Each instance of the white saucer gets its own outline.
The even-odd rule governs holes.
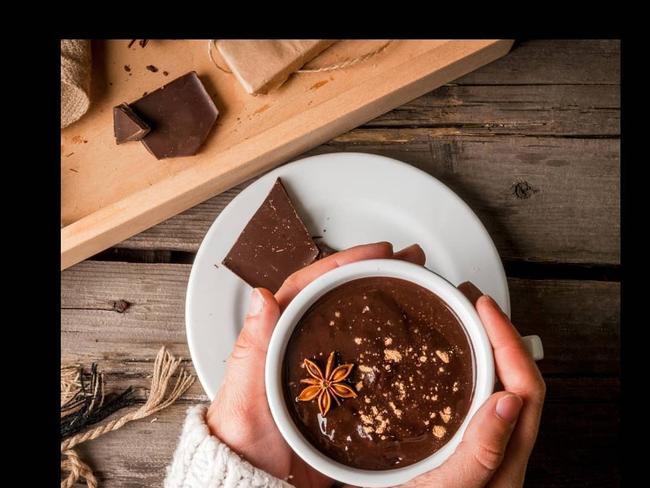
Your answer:
[[[220,214],[208,231],[197,254],[189,279],[186,301],[186,328],[188,343],[193,363],[206,394],[212,400],[221,383],[225,370],[225,362],[239,333],[248,302],[251,287],[220,264],[251,217],[266,197],[277,177],[281,178],[298,211],[313,236],[323,236],[323,241],[333,248],[342,249],[358,244],[381,241],[391,241],[396,251],[413,243],[420,243],[427,256],[426,267],[456,285],[468,280],[493,297],[506,313],[510,313],[509,295],[506,277],[496,248],[480,220],[458,196],[435,178],[407,164],[381,156],[359,153],[332,153],[306,158],[280,167],[268,173],[242,191]]]

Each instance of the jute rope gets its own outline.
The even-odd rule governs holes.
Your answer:
[[[88,488],[97,488],[97,480],[94,475],[91,468],[82,461],[72,448],[61,453],[67,457],[61,463],[61,470],[64,472],[69,472],[68,476],[61,483],[61,488],[72,488],[80,478],[85,479]]]
[[[150,390],[147,400],[141,407],[115,420],[110,421],[105,424],[66,439],[61,444],[61,452],[65,457],[61,463],[61,471],[70,473],[65,480],[61,482],[61,488],[70,488],[81,476],[85,479],[88,487],[93,488],[97,487],[97,482],[90,468],[80,460],[73,448],[86,441],[95,439],[105,434],[119,429],[129,422],[144,418],[168,407],[184,394],[194,381],[194,376],[181,369],[181,360],[175,358],[163,346],[159,351],[155,359]],[[172,377],[178,370],[178,374],[175,383],[168,393]],[[70,381],[71,374],[67,374],[64,381]],[[96,385],[103,384],[103,381],[98,381]],[[95,386],[100,388],[104,386]]]
[[[80,381],[80,371],[79,369],[80,365],[76,364],[62,367],[61,370],[61,405],[62,407],[78,394],[81,388]]]
[[[347,59],[341,62],[318,68],[311,69],[307,68],[297,70],[296,73],[309,73],[328,72],[347,68],[364,62],[384,51],[393,41],[389,40],[378,48],[372,51],[356,57]]]
[[[340,62],[317,68],[305,68],[297,70],[295,73],[312,73],[327,72],[345,69],[355,65],[359,64],[368,60],[384,51],[393,41],[389,40],[378,48],[372,51],[356,57],[346,59]],[[213,53],[213,49],[216,45],[216,38],[208,41],[208,53],[211,60],[216,67],[223,72],[228,73],[233,73],[219,65],[214,58]]]

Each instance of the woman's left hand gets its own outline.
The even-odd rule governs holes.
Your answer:
[[[392,258],[405,260],[423,265],[426,257],[419,245],[414,245],[394,254],[391,243],[382,242],[358,246],[334,254],[316,262],[290,276],[275,295],[265,289],[259,288],[253,290],[247,315],[241,332],[227,363],[225,379],[207,413],[207,422],[212,434],[217,437],[254,466],[280,479],[284,479],[297,486],[322,488],[333,484],[331,480],[307,465],[290,448],[275,425],[267,402],[264,378],[264,372],[267,348],[273,331],[281,312],[304,287],[321,275],[341,265],[368,259]]]

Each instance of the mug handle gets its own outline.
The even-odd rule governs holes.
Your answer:
[[[535,361],[543,360],[544,356],[544,352],[543,345],[541,339],[538,335],[530,335],[524,336],[522,338],[524,345],[531,355]]]

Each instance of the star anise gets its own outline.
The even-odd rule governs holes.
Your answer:
[[[326,363],[325,375],[315,363],[307,359],[304,359],[304,365],[311,378],[302,379],[301,382],[309,385],[302,391],[298,397],[298,401],[310,401],[317,397],[320,412],[323,417],[327,414],[331,406],[331,401],[332,397],[340,405],[338,398],[356,398],[356,393],[348,386],[342,383],[350,374],[355,364],[344,364],[339,366],[332,370],[334,358],[334,352],[331,352]]]

